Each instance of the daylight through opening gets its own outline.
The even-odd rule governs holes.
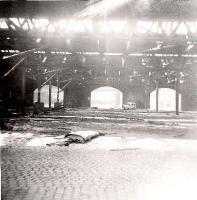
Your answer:
[[[46,85],[42,87],[40,93],[40,101],[44,103],[44,107],[49,107],[49,85]],[[57,96],[58,88],[55,86],[51,86],[51,107],[54,107],[54,103],[57,102]],[[59,102],[63,104],[64,94],[64,93],[60,88],[59,90]],[[38,101],[38,89],[35,89],[34,92],[34,103]]]
[[[111,87],[101,87],[96,89],[91,92],[91,107],[94,107],[104,109],[110,109],[112,108],[117,109],[122,108],[122,101],[123,95],[121,91],[115,88]]]
[[[158,105],[158,109],[161,111],[175,111],[176,109],[176,91],[174,89],[168,88],[159,88]],[[156,90],[155,90],[151,92],[150,97],[150,109],[152,110],[156,110]],[[181,110],[181,94],[179,94],[179,110]]]

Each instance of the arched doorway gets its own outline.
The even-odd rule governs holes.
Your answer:
[[[44,107],[49,107],[49,85],[46,85],[42,87],[40,91],[40,101],[44,103]],[[57,102],[57,96],[58,88],[55,86],[51,86],[51,107],[54,107],[54,103]],[[63,104],[64,94],[64,90],[63,92],[60,88],[59,91],[59,102]],[[34,103],[38,101],[38,89],[35,89],[34,92],[34,96],[33,101]]]
[[[175,111],[176,109],[176,91],[174,89],[168,88],[159,88],[158,105],[158,109],[161,111]],[[150,110],[156,110],[156,90],[155,90],[150,93]],[[181,110],[181,94],[179,94],[179,110]]]
[[[91,92],[91,104],[90,102],[91,107],[95,107],[103,109],[108,109],[112,108],[117,109],[122,108],[122,103],[123,95],[121,91],[117,89],[112,87],[107,87],[107,86],[105,87],[101,87],[96,89]]]

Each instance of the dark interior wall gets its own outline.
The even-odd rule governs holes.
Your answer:
[[[26,92],[25,98],[25,102],[26,106],[33,106],[33,101],[34,95],[33,97],[34,93],[33,93],[36,88],[36,83],[34,82],[30,79],[26,79],[26,87],[25,94]]]
[[[64,103],[65,107],[88,107],[90,106],[90,102],[91,92],[92,91],[97,88],[107,86],[116,88],[123,92],[123,104],[127,104],[129,102],[135,102],[138,109],[139,108],[145,108],[145,89],[144,85],[137,84],[129,85],[127,83],[127,87],[124,86],[120,84],[115,85],[111,83],[107,84],[107,83],[91,82],[90,81],[88,85],[82,86],[75,84],[74,83],[68,86],[64,91]]]
[[[190,80],[188,81],[187,81],[182,85],[181,86],[182,100],[182,110],[185,111],[197,111],[197,80]]]
[[[81,85],[74,83],[69,85],[64,91],[64,103],[65,107],[90,107],[90,101],[91,91],[99,87],[106,86],[110,86],[118,89],[123,92],[123,104],[127,104],[129,102],[135,102],[138,109],[139,108],[145,108],[145,89],[144,85],[135,84],[131,84],[121,88],[121,85],[103,84],[92,84],[92,82],[88,82],[90,83],[85,85]],[[22,105],[21,85],[20,70],[19,70],[14,73],[14,76],[8,77],[4,80],[1,80],[1,84],[0,97],[1,108],[13,108],[20,109],[21,106],[33,106],[33,92],[36,87],[36,82],[32,80],[27,78],[26,81],[25,100],[25,104]],[[182,111],[188,111],[197,110],[197,80],[190,80],[180,85],[180,91],[182,95]],[[164,84],[159,86],[164,88]],[[175,89],[171,85],[170,88]],[[155,88],[151,88],[150,92]],[[149,98],[149,92],[148,95]]]
[[[2,97],[4,101],[4,105],[5,105],[12,108],[14,107],[18,108],[19,107],[22,100],[21,83],[20,70],[18,69],[19,70],[15,70],[15,73],[8,76],[2,78],[1,83],[1,89]]]
[[[138,109],[139,108],[145,108],[145,99],[146,101],[145,92],[145,87],[143,84],[139,84],[135,82],[125,86],[109,84],[103,83],[104,84],[98,83],[93,83],[95,84],[90,83],[83,87],[84,86],[75,86],[74,84],[70,87],[66,89],[65,96],[65,104],[66,106],[66,102],[71,102],[72,107],[89,107],[90,105],[90,101],[91,91],[97,88],[105,86],[110,86],[118,89],[122,91],[123,93],[123,104],[127,104],[129,102],[135,102]],[[180,92],[182,96],[182,110],[185,111],[197,110],[197,86],[196,88],[197,82],[194,81],[196,80],[190,80],[190,81],[180,85]],[[168,85],[170,84],[166,85],[160,84],[159,87],[162,88],[168,88],[175,89],[174,84]],[[149,105],[149,93],[155,89],[155,87],[151,87],[148,92],[147,95],[147,105]]]
[[[126,104],[129,102],[133,102],[136,103],[136,107],[142,109],[140,108],[145,108],[145,87],[143,85],[139,85],[135,84],[137,85],[132,85],[128,88],[127,89],[124,93],[123,103]]]
[[[1,75],[0,84],[0,104],[1,111],[2,109],[1,114],[3,113],[5,114],[9,114],[9,110],[14,110],[18,113],[19,113],[23,112],[25,107],[33,106],[33,91],[37,86],[36,87],[36,82],[26,74],[24,81],[22,75],[25,69],[26,69],[24,65],[20,65],[15,68],[15,69],[5,76],[6,73],[16,64],[16,60],[1,60],[0,63],[0,77]],[[24,88],[22,85],[23,81],[25,83]],[[23,97],[23,88],[24,90],[24,100]]]
[[[89,107],[90,103],[89,102],[89,92],[85,86],[83,86],[76,84],[70,84],[64,91],[64,106],[67,107]]]

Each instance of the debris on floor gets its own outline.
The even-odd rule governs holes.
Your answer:
[[[100,134],[101,136],[101,134],[95,131],[78,131],[74,132],[71,132],[69,135],[65,136],[71,140],[69,141],[71,141],[75,143],[84,143],[89,141],[94,138],[98,137]]]
[[[83,145],[85,148],[89,146],[93,147],[98,146],[104,148],[108,148],[117,149],[117,144],[119,144],[119,139],[116,144],[117,138],[113,140],[112,136],[125,138],[129,137],[152,138],[175,139],[179,138],[184,139],[197,139],[197,134],[196,130],[197,124],[197,114],[195,113],[191,114],[186,112],[182,113],[178,116],[176,116],[172,113],[152,113],[138,112],[134,113],[134,111],[130,112],[116,111],[104,111],[83,109],[79,109],[75,110],[51,112],[46,115],[41,115],[34,117],[13,118],[0,120],[1,129],[0,146],[16,146],[20,147],[29,146],[67,146],[72,143],[79,143],[83,144],[101,135],[106,135],[110,137],[100,137],[94,140],[87,145]],[[132,145],[125,146],[125,143],[122,148],[136,148]],[[152,143],[151,148],[155,147],[157,143]],[[76,148],[82,145],[74,145]],[[141,121],[138,119],[144,119]]]
[[[75,131],[77,132],[72,132],[69,134],[59,136],[55,137],[49,136],[42,136],[34,138],[27,143],[26,145],[29,146],[55,146],[53,145],[62,146],[67,146],[72,143],[81,143],[83,144],[99,136],[104,135],[95,131]]]

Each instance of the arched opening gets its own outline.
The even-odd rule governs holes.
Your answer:
[[[176,90],[169,88],[159,88],[158,101],[158,109],[161,111],[175,111],[176,109]],[[151,92],[150,97],[150,110],[156,110],[156,90],[155,90]],[[179,94],[179,110],[181,110],[181,94]]]
[[[40,91],[40,101],[44,103],[44,107],[49,107],[49,85],[46,85],[42,87]],[[58,88],[55,86],[51,86],[51,107],[54,107],[54,103],[57,102],[57,96]],[[64,91],[60,89],[59,90],[59,102],[63,104],[64,95]],[[34,92],[34,96],[33,101],[34,103],[38,101],[38,89],[35,89]]]
[[[91,92],[91,107],[95,107],[103,109],[109,109],[113,108],[117,109],[122,108],[122,103],[123,95],[121,91],[115,88],[111,87],[101,87],[96,89]]]

